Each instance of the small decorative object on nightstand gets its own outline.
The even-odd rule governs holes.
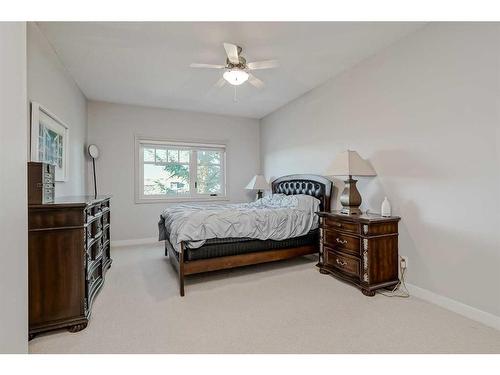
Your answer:
[[[362,293],[368,296],[374,296],[377,289],[384,288],[390,288],[398,283],[398,227],[399,217],[384,217],[374,214],[367,214],[348,216],[337,212],[319,212],[320,222],[320,253],[318,266],[321,273],[333,275],[337,278],[350,283],[361,289]]]
[[[348,176],[348,179],[344,181],[345,187],[340,197],[340,201],[343,207],[339,213],[349,215],[358,215],[363,214],[359,208],[362,202],[361,196],[356,187],[357,180],[353,179],[352,176],[376,176],[374,168],[355,151],[348,150],[338,155],[326,173],[327,176]]]
[[[382,203],[381,208],[381,215],[384,217],[390,217],[391,215],[391,207],[390,203],[387,198],[388,197],[385,197]]]
[[[256,198],[258,199],[262,198],[262,190],[268,190],[270,186],[268,182],[266,180],[264,176],[260,175],[255,175],[246,187],[247,190],[258,190]]]

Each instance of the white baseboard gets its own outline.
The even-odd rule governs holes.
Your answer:
[[[408,283],[406,285],[411,295],[427,301],[471,319],[486,325],[500,330],[500,317],[495,315],[478,309],[447,297],[446,297]]]
[[[149,244],[159,242],[157,237],[149,237],[151,238],[131,239],[127,240],[123,240],[111,241],[111,247],[127,246],[138,245]]]

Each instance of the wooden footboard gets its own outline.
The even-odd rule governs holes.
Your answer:
[[[180,296],[184,296],[184,279],[185,275],[189,275],[244,266],[283,260],[305,255],[318,253],[319,249],[318,244],[313,244],[304,246],[274,250],[261,251],[236,255],[189,261],[184,261],[184,255],[185,245],[183,241],[181,244],[181,250],[177,257],[174,249],[168,240],[165,241],[166,251],[166,256],[168,254],[170,260],[177,272],[179,277],[179,286]]]

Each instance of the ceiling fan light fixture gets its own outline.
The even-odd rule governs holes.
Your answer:
[[[227,71],[223,74],[223,78],[229,83],[236,86],[240,85],[247,81],[249,77],[248,73],[242,70],[238,69],[232,69]]]

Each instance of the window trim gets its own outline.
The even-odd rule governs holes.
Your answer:
[[[228,166],[228,160],[229,146],[227,141],[188,140],[171,140],[154,137],[147,137],[136,135],[134,143],[134,157],[135,161],[134,176],[134,195],[136,204],[151,203],[197,202],[218,201],[229,201]],[[223,156],[221,163],[221,167],[223,171],[223,181],[221,181],[225,189],[225,194],[216,196],[204,195],[200,194],[195,196],[183,197],[165,197],[156,195],[150,196],[145,196],[143,191],[144,171],[144,163],[141,157],[141,148],[142,144],[165,145],[183,147],[195,147],[202,150],[219,149],[224,149]],[[190,190],[194,190],[194,181],[190,181]],[[190,159],[191,163],[195,162],[192,157]]]

